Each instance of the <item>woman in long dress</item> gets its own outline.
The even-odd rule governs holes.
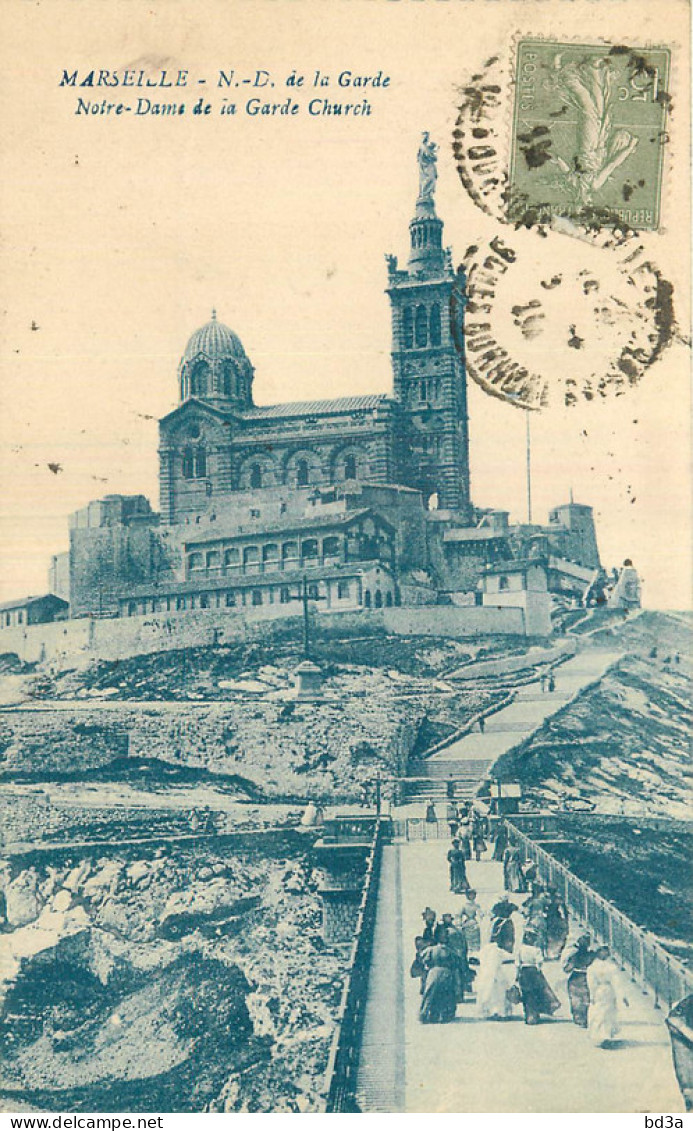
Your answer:
[[[505,890],[511,892],[522,893],[525,889],[521,867],[521,857],[520,850],[516,847],[510,846],[506,848],[503,857],[503,864],[504,886]]]
[[[565,902],[554,888],[548,887],[549,900],[546,912],[546,931],[547,935],[546,954],[548,959],[558,959],[563,952],[569,933],[569,919],[568,912]]]
[[[475,983],[476,993],[476,1008],[479,1016],[485,1018],[504,1018],[512,1014],[512,1006],[508,998],[508,991],[514,980],[514,963],[508,952],[500,947],[494,942],[488,942],[479,953],[479,966]]]
[[[481,921],[482,911],[480,906],[476,901],[476,891],[470,888],[467,892],[457,917],[457,926],[464,934],[469,952],[475,953],[479,951],[481,943]]]
[[[456,957],[446,945],[436,944],[425,952],[423,961],[426,971],[425,981],[419,1013],[420,1021],[425,1024],[434,1023],[449,1023],[455,1019],[457,1000]]]
[[[590,945],[591,941],[589,934],[585,934],[580,936],[566,954],[563,964],[563,970],[568,975],[567,986],[573,1023],[580,1027],[587,1028],[588,1022],[588,1010],[590,999],[587,976],[587,971],[596,955],[596,951],[592,950]]]
[[[600,947],[597,951],[594,959],[587,969],[587,982],[589,994],[588,1021],[588,1030],[590,1038],[596,1046],[603,1047],[616,1038],[620,1031],[620,1021],[619,1006],[621,1002],[627,1006],[628,1001],[623,992],[620,971],[611,958],[609,947]]]
[[[456,894],[460,894],[466,891],[469,886],[466,871],[466,857],[464,853],[461,849],[459,841],[456,837],[452,842],[452,846],[447,855],[447,859],[449,864],[450,884],[450,891]]]
[[[517,955],[517,979],[523,1007],[525,1024],[532,1025],[539,1023],[542,1015],[551,1016],[560,1006],[560,1002],[551,988],[542,971],[543,957],[536,936],[533,932],[526,930]]]

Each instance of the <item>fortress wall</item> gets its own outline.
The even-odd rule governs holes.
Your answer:
[[[495,608],[484,606],[457,607],[453,606],[425,606],[417,608],[399,608],[383,610],[384,626],[387,632],[402,635],[432,635],[462,638],[483,634],[514,635],[525,635],[524,611],[518,607]]]
[[[16,654],[23,662],[34,663],[47,661],[60,671],[97,660],[114,661],[145,653],[228,644],[245,641],[268,639],[285,633],[294,636],[300,629],[301,615],[294,612],[287,616],[282,605],[251,610],[201,610],[171,614],[152,614],[123,618],[101,620],[86,618],[0,631],[0,654]],[[515,607],[500,608],[488,607],[421,606],[338,613],[313,613],[320,636],[336,633],[389,633],[395,635],[429,635],[462,638],[478,635],[525,635],[525,623],[522,609]]]

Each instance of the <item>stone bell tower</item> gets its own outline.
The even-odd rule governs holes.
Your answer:
[[[388,293],[392,310],[392,361],[395,398],[400,402],[405,427],[400,446],[401,481],[420,490],[433,506],[458,512],[463,522],[471,521],[466,370],[452,338],[450,304],[455,279],[450,250],[442,246],[443,223],[436,214],[434,198],[437,176],[437,147],[424,132],[418,154],[419,192],[413,217],[409,226],[411,247],[406,269],[399,269],[395,256],[388,256]]]

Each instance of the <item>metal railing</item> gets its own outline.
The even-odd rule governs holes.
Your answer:
[[[382,820],[377,820],[366,871],[355,936],[350,958],[350,966],[342,996],[338,1024],[333,1040],[327,1070],[328,1091],[325,1110],[329,1113],[357,1112],[356,1093],[360,1052],[365,1016],[377,905],[383,843],[385,834]]]
[[[508,831],[511,842],[523,850],[526,857],[535,862],[540,879],[561,892],[569,912],[582,923],[600,942],[609,947],[622,966],[641,987],[652,991],[656,1006],[663,1002],[669,1007],[693,991],[693,972],[674,956],[670,955],[650,933],[639,927],[613,905],[532,840],[513,823],[508,821]]]

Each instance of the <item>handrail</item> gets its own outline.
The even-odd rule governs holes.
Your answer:
[[[617,908],[532,840],[510,821],[506,821],[511,842],[524,849],[525,855],[535,862],[542,880],[552,885],[558,880],[562,882],[563,898],[568,909],[603,943],[608,946],[620,961],[623,968],[630,970],[633,980],[638,981],[643,988],[653,991],[656,1007],[662,1001],[669,1007],[693,991],[693,970],[688,969],[681,961],[667,952],[651,933],[639,927]]]
[[[325,1110],[329,1113],[360,1111],[355,1100],[361,1041],[363,1033],[375,923],[384,834],[382,821],[378,818],[368,860],[363,890],[350,958],[350,967],[343,990],[337,1027],[333,1038],[326,1075],[328,1090]]]

